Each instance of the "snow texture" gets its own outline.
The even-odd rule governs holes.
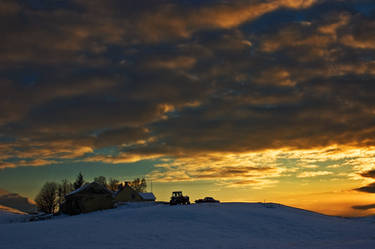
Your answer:
[[[357,218],[346,218],[332,217],[275,204],[247,203],[202,204],[198,205],[175,206],[152,203],[147,203],[122,205],[115,209],[74,216],[59,216],[49,220],[24,223],[0,224],[0,249],[66,249],[85,248],[98,249],[153,248],[168,249],[197,248],[208,249],[231,248],[235,249],[248,248],[287,249],[299,248],[308,249],[371,249],[375,248],[375,217]]]

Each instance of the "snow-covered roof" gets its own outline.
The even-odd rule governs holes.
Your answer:
[[[156,200],[156,198],[153,193],[149,192],[147,193],[143,193],[139,192],[138,194],[142,197],[143,200]]]
[[[74,190],[66,195],[67,196],[69,196],[77,193],[82,191],[88,187],[89,185],[90,184],[85,184],[79,188],[75,190]]]
[[[85,191],[87,189],[95,190],[94,192],[103,194],[107,193],[112,195],[113,194],[112,191],[108,190],[105,186],[99,183],[95,182],[90,182],[92,183],[87,183],[79,188],[73,191],[66,195],[66,197],[69,196]]]

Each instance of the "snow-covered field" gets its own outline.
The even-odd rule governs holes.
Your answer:
[[[213,248],[266,248],[271,249],[286,248],[343,249],[347,248],[364,249],[375,249],[375,217],[359,218],[351,219],[326,216],[306,211],[278,205],[273,208],[266,208],[263,204],[251,203],[225,203],[223,204],[206,204],[185,206],[151,205],[124,205],[115,209],[74,216],[61,216],[48,220],[35,222],[0,224],[0,249],[10,249],[14,248],[21,249],[66,249],[73,248],[96,249],[127,248],[131,249],[148,248],[200,248],[204,249]]]

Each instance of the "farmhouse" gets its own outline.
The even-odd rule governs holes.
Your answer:
[[[128,182],[125,182],[125,185],[120,187],[120,188],[115,194],[115,200],[118,202],[132,202],[151,201],[155,201],[156,199],[153,193],[141,193],[134,190],[133,188],[129,186]]]
[[[65,200],[62,205],[61,209],[63,213],[73,215],[82,213],[86,213],[98,210],[109,209],[114,207],[115,202],[113,197],[113,193],[101,184],[95,182],[91,182],[93,183],[87,184],[65,196]]]

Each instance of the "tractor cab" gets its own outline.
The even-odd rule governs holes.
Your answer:
[[[182,197],[183,195],[182,196],[182,191],[177,191],[172,193],[172,197]]]

